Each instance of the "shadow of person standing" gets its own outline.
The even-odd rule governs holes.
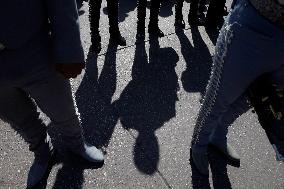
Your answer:
[[[113,132],[117,121],[117,117],[111,104],[111,100],[116,88],[116,53],[117,45],[113,45],[109,44],[103,68],[99,78],[98,77],[97,56],[95,55],[89,57],[86,65],[85,73],[78,89],[75,94],[77,107],[80,114],[81,121],[85,139],[90,144],[96,144],[98,148],[103,148],[105,153]],[[79,189],[83,188],[84,178],[84,169],[96,169],[101,167],[103,165],[95,164],[87,164],[83,161],[79,161],[78,165],[74,166],[73,163],[74,161],[78,162],[78,159],[75,159],[70,156],[70,157],[63,158],[63,165],[57,174],[55,183],[53,187],[55,189],[63,189],[68,188]]]
[[[98,77],[97,56],[93,54],[90,58],[90,60],[87,64],[86,72],[82,81],[76,93],[76,98],[78,106],[79,111],[81,115],[82,126],[84,131],[86,134],[86,140],[91,143],[95,143],[99,147],[107,147],[108,145],[117,121],[117,115],[115,111],[111,102],[116,89],[117,76],[116,69],[116,60],[117,44],[113,44],[109,43],[104,62],[103,67],[99,76]]]
[[[212,60],[211,55],[207,46],[203,40],[199,31],[197,27],[192,27],[191,32],[193,43],[192,45],[184,31],[180,31],[176,33],[179,39],[181,46],[181,51],[186,63],[186,70],[182,74],[181,78],[184,90],[188,92],[194,92],[192,93],[198,92],[204,95],[206,86],[210,75]]]
[[[132,79],[122,93],[119,99],[115,103],[123,128],[130,131],[130,132],[136,140],[133,151],[135,164],[139,171],[145,174],[152,175],[157,171],[159,160],[159,145],[157,136],[155,134],[156,130],[162,127],[165,123],[175,116],[176,112],[175,108],[175,104],[177,100],[178,78],[175,69],[176,64],[178,61],[178,54],[171,48],[165,48],[159,49],[158,39],[156,37],[155,41],[150,41],[150,43],[154,42],[155,46],[150,45],[150,49],[153,48],[156,53],[151,55],[148,64],[148,60],[145,48],[145,44],[141,43],[136,46],[135,56],[132,71]],[[137,136],[132,130],[137,131]]]

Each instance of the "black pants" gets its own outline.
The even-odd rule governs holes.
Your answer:
[[[221,27],[223,25],[224,19],[223,20],[224,13],[224,9],[226,2],[226,0],[210,0],[210,2],[207,13],[206,18],[207,25],[211,27]]]
[[[197,13],[200,12],[200,13],[204,12],[206,3],[207,0],[191,0],[190,7],[190,14],[196,16],[197,16]]]
[[[89,12],[90,26],[91,32],[93,37],[98,37],[99,35],[99,28],[100,12],[102,0],[90,0],[89,3]],[[117,34],[115,33],[119,32],[118,21],[118,0],[107,0],[108,13],[109,23],[110,26],[109,29],[110,34]]]
[[[150,20],[149,27],[158,27],[158,17],[160,9],[161,0],[153,0],[151,1],[150,16]],[[138,31],[139,29],[144,30],[145,28],[145,22],[146,14],[147,0],[138,0]]]
[[[183,19],[182,11],[183,5],[184,0],[176,0],[175,11],[175,19],[181,20],[182,19]]]

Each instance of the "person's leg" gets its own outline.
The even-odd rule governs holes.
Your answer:
[[[224,18],[226,0],[210,0],[210,2],[206,16],[206,27],[215,29],[217,28],[221,28],[224,22]]]
[[[176,0],[175,9],[175,25],[182,28],[185,28],[185,23],[184,23],[182,11],[183,5],[184,0]]]
[[[138,0],[137,3],[138,3],[137,8],[137,20],[138,18],[137,25],[137,33],[138,37],[144,38],[145,36],[145,24],[146,14],[147,0]]]
[[[239,97],[229,108],[227,112],[223,115],[219,123],[219,124],[213,132],[210,138],[210,144],[219,149],[225,156],[231,160],[235,161],[239,161],[240,159],[239,155],[238,154],[231,146],[227,141],[227,135],[229,126],[241,115],[246,112],[249,108],[247,101],[248,100],[245,94],[244,96]]]
[[[118,24],[118,11],[119,7],[118,4],[118,0],[107,0],[108,13],[109,23],[109,28],[110,38],[115,41],[120,45],[125,46],[126,44],[126,40],[121,36]]]
[[[54,71],[50,71],[51,73],[46,77],[36,77],[28,79],[22,84],[25,91],[34,99],[41,110],[48,116],[59,133],[58,133],[61,137],[63,143],[70,151],[75,153],[92,162],[103,162],[103,154],[99,150],[92,146],[88,146],[85,144],[83,136],[78,114],[76,113],[75,106],[72,96],[71,87],[69,81],[62,76],[58,74]],[[46,72],[50,72],[47,69]]]
[[[102,0],[90,0],[89,3],[89,16],[91,35],[91,39],[92,45],[91,47],[94,52],[99,53],[101,49],[101,38],[99,32],[99,28],[100,12]]]
[[[188,16],[188,22],[191,24],[196,24],[197,22],[197,18],[198,10],[199,0],[191,0],[189,13]]]
[[[237,41],[236,37],[232,37],[232,30],[227,30],[223,29],[218,39],[216,50],[216,54],[214,58],[212,71],[209,83],[207,87],[203,103],[199,112],[193,135],[192,146],[192,157],[195,164],[199,171],[204,174],[208,174],[207,148],[210,141],[210,137],[218,125],[222,124],[222,116],[226,114],[230,107],[244,92],[249,85],[257,76],[258,71],[249,69],[247,65],[251,64],[249,57],[245,57],[246,52],[241,48],[241,43]],[[227,129],[226,127],[222,128],[222,129]],[[223,134],[227,132],[224,130]]]
[[[47,134],[46,127],[43,123],[39,118],[39,114],[36,106],[27,93],[22,90],[18,88],[10,87],[0,88],[0,118],[9,123],[13,128],[29,145],[29,150],[34,152],[35,158],[33,163],[30,169],[27,182],[27,187],[31,187],[37,184],[41,179],[47,170],[48,166],[51,162],[50,163],[52,152],[52,146],[48,135]]]
[[[205,12],[206,10],[206,6],[207,0],[200,0],[198,8],[198,12],[201,13]]]
[[[284,45],[278,42],[284,35],[279,35],[280,30],[261,17],[245,0],[235,7],[229,16],[227,21],[220,33],[217,43],[210,80],[206,90],[205,98],[197,119],[192,145],[193,159],[199,170],[204,174],[208,173],[208,162],[206,158],[207,148],[211,135],[217,126],[221,124],[222,118],[228,111],[233,103],[242,95],[250,84],[259,76],[264,73],[276,70],[282,65]]]
[[[150,15],[150,20],[149,24],[148,29],[149,34],[151,34],[155,35],[159,37],[163,37],[164,35],[164,33],[160,30],[158,25],[159,15],[160,10],[161,0],[151,0]]]

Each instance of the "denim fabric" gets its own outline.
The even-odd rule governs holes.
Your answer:
[[[283,81],[284,51],[284,30],[278,27],[259,15],[257,11],[249,4],[247,0],[238,0],[234,8],[230,13],[221,31],[217,42],[211,75],[203,102],[196,123],[192,144],[196,151],[204,152],[207,150],[207,146],[210,141],[210,136],[215,139],[226,140],[226,136],[228,124],[226,124],[228,117],[232,117],[232,112],[234,106],[244,94],[249,85],[259,76],[265,73],[270,73],[278,76],[278,81]],[[213,132],[215,136],[211,136]]]

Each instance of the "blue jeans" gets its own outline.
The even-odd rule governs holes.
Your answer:
[[[256,78],[265,73],[269,73],[282,88],[284,88],[284,28],[280,28],[262,17],[247,0],[239,0],[234,7],[228,16],[224,25],[220,32],[216,47],[210,79],[206,89],[206,93],[198,116],[194,132],[192,144],[194,149],[201,152],[206,152],[208,144],[212,138],[218,140],[225,142],[228,124],[227,123],[235,109],[234,106],[239,103],[246,90],[249,86]]]

